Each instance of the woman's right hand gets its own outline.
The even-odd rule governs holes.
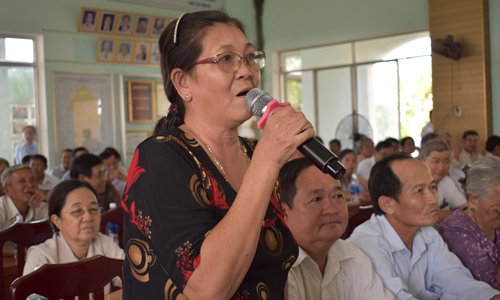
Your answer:
[[[279,109],[267,119],[267,121],[255,151],[254,156],[263,155],[268,163],[279,169],[290,159],[300,145],[315,135],[315,132],[311,123],[307,120],[302,112],[297,112],[290,106],[286,106]]]

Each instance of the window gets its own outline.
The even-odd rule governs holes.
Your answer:
[[[411,135],[419,146],[421,129],[429,120],[429,112],[432,108],[431,55],[429,32],[418,32],[408,34],[363,40],[284,52],[280,53],[280,63],[283,98],[305,114],[315,127],[317,133],[326,142],[334,138],[343,138],[342,148],[353,148],[353,128],[359,128],[359,133],[370,134],[375,143],[390,137],[400,138]],[[354,112],[365,118],[350,117]],[[368,120],[369,126],[363,121]]]
[[[0,36],[0,108],[0,152],[0,156],[8,160],[11,164],[14,163],[14,149],[16,144],[22,141],[22,129],[28,125],[37,126],[37,99],[36,78],[35,39],[26,38],[10,37]]]

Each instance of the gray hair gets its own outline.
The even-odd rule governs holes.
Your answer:
[[[373,140],[365,136],[362,136],[356,143],[356,147],[358,150],[362,148],[365,141],[369,140],[371,141]]]
[[[1,176],[1,180],[3,187],[4,187],[11,184],[12,179],[13,175],[14,172],[20,170],[25,169],[29,169],[36,177],[36,175],[32,169],[29,166],[21,164],[20,165],[16,165],[8,168],[4,170]]]
[[[482,157],[473,163],[471,167],[467,173],[466,180],[464,185],[464,189],[467,199],[468,199],[470,195],[474,193],[478,195],[480,200],[490,197],[492,193],[492,184],[496,184],[500,183],[500,157],[490,156],[485,156],[487,157]]]
[[[431,152],[435,151],[439,152],[450,151],[446,143],[440,140],[430,140],[425,143],[422,147],[422,150],[420,156],[424,161],[431,153]],[[451,154],[450,152],[450,156],[451,158]]]

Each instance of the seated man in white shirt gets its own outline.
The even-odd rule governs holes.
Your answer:
[[[361,251],[354,246],[344,241],[339,239],[346,228],[348,220],[347,205],[343,195],[340,182],[329,175],[323,173],[306,158],[300,158],[291,161],[284,165],[280,172],[279,177],[282,189],[281,200],[285,220],[300,247],[298,257],[291,269],[288,278],[288,300],[306,299],[317,300],[361,300],[394,299],[392,293],[383,288],[382,282],[373,270],[369,258]]]
[[[348,241],[362,250],[370,257],[374,270],[381,278],[385,286],[399,299],[466,299],[470,300],[489,299],[500,299],[500,291],[494,289],[487,283],[475,280],[469,271],[454,254],[448,250],[447,246],[437,231],[432,227],[437,221],[438,213],[436,185],[426,165],[406,154],[396,153],[381,160],[372,168],[369,184],[374,208],[374,213],[370,219],[356,228]]]
[[[107,180],[111,182],[120,195],[123,193],[126,187],[126,181],[127,173],[124,168],[120,165],[121,157],[117,150],[111,147],[107,147],[99,156],[103,161],[106,170]]]
[[[84,147],[79,147],[72,150],[72,152],[70,162],[70,168],[71,170],[71,165],[76,157],[77,157],[82,154],[89,153],[87,149]],[[70,170],[69,170],[65,172],[61,178],[62,181],[69,180],[71,179],[70,172]]]
[[[357,172],[358,176],[362,177],[364,180],[368,182],[370,176],[370,172],[371,168],[375,165],[375,163],[379,161],[383,158],[393,153],[393,147],[391,143],[386,141],[383,141],[378,143],[375,149],[375,153],[372,157],[362,160],[364,161],[359,162],[357,168]],[[368,190],[368,188],[366,185],[365,189]]]
[[[42,154],[36,154],[30,157],[30,166],[36,175],[36,178],[40,189],[47,192],[53,189],[61,180],[54,176],[45,173],[45,170],[47,170],[47,160]]]
[[[453,210],[466,207],[467,203],[465,196],[462,191],[460,191],[448,175],[450,164],[451,155],[448,147],[444,142],[437,140],[432,140],[425,143],[421,152],[421,161],[427,165],[434,180],[437,185],[438,201],[438,206],[440,210],[438,214],[438,222],[440,222],[450,215],[451,215]]]
[[[61,179],[64,173],[68,171],[70,168],[71,161],[72,151],[71,149],[66,149],[62,152],[61,156],[60,165],[56,166],[51,172],[51,175]]]
[[[472,130],[468,130],[463,133],[462,140],[462,144],[455,145],[454,152],[453,154],[455,159],[454,164],[454,168],[460,168],[464,165],[471,164],[481,157],[486,155],[485,151],[479,144],[479,135],[476,131]]]
[[[24,222],[29,222],[48,218],[48,205],[44,202],[46,195],[38,187],[35,174],[29,166],[23,165],[16,165],[5,169],[1,177],[3,188],[5,195],[0,197],[0,231],[19,221]]]

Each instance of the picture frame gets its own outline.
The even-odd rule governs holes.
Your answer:
[[[107,11],[103,11],[101,14],[98,30],[99,33],[103,33],[112,34],[114,31],[115,26],[116,22],[116,16],[117,16],[116,12]]]
[[[132,29],[134,22],[134,16],[136,15],[129,13],[120,13],[119,17],[118,18],[119,22],[117,23],[116,30],[116,34],[125,35],[130,35],[132,31]]]
[[[87,32],[95,32],[96,28],[96,24],[98,19],[98,12],[100,12],[96,9],[82,8],[80,13],[78,30],[80,31]]]
[[[155,81],[141,81],[131,80],[127,82],[128,92],[128,105],[129,123],[152,123],[156,121],[155,96],[156,92]]]
[[[52,74],[54,118],[54,149],[60,149],[82,147],[86,147],[90,152],[97,155],[103,151],[106,147],[115,147],[115,135],[116,137],[113,84],[113,75],[108,73],[82,73],[76,72],[54,71]],[[64,124],[64,126],[58,126],[58,124]]]
[[[126,151],[127,155],[132,155],[134,154],[136,149],[139,144],[150,136],[151,136],[151,132],[147,131],[139,130],[127,130],[125,135],[126,145]]]
[[[125,63],[131,63],[132,59],[133,44],[135,44],[131,41],[121,40],[119,40],[117,46],[116,62]]]
[[[151,32],[150,36],[153,37],[159,37],[168,24],[168,18],[162,17],[154,17],[151,28]]]
[[[15,119],[28,119],[28,108],[23,106],[15,106],[13,107],[12,108],[12,118]]]
[[[147,36],[149,31],[151,16],[145,15],[138,15],[136,18],[134,25],[134,35],[137,36]]]
[[[163,83],[161,82],[156,82],[156,99],[157,117],[163,117],[167,115],[168,114],[168,110],[171,104],[171,103],[165,93]]]
[[[116,48],[115,47],[115,40],[113,39],[99,39],[97,45],[98,45],[97,52],[96,57],[97,55],[97,61],[106,62],[113,62],[115,57]]]
[[[140,63],[144,64],[148,63],[151,43],[147,42],[136,42],[134,46],[134,60],[133,58],[134,63]]]
[[[152,43],[150,57],[149,63],[157,65],[160,64],[161,56],[160,51],[159,53],[159,48],[157,43],[154,43],[153,45]]]

